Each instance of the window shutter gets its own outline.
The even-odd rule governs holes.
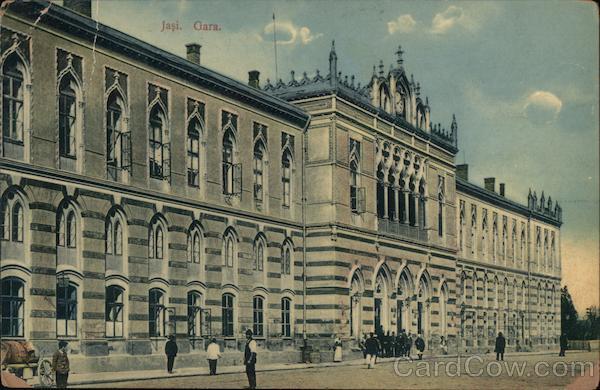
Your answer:
[[[163,146],[163,180],[170,181],[171,171],[171,160],[170,147],[170,143],[164,143]]]
[[[121,134],[121,163],[122,169],[130,171],[131,167],[131,157],[132,145],[131,132],[125,132]]]
[[[366,188],[364,187],[359,187],[357,193],[357,208],[358,213],[362,213],[366,212]]]
[[[233,165],[233,187],[232,191],[233,195],[236,195],[241,196],[242,190],[242,165],[243,164],[239,163]]]

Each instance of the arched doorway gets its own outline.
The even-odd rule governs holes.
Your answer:
[[[353,274],[351,282],[350,291],[350,333],[351,337],[359,339],[361,334],[362,316],[362,308],[361,299],[364,292],[364,286],[360,277],[359,274],[360,271],[356,270]]]
[[[413,295],[413,284],[411,283],[412,279],[406,267],[399,276],[397,290],[397,335],[404,329],[406,331],[410,331],[410,324],[411,320],[410,307],[411,299]]]
[[[388,305],[388,291],[387,280],[384,273],[380,270],[377,275],[375,283],[374,296],[374,315],[375,333],[381,334],[388,330],[389,318],[388,314],[389,310]]]
[[[429,283],[423,275],[419,281],[417,295],[417,308],[416,317],[417,327],[417,333],[424,336],[426,340],[429,333],[429,312],[430,308]]]

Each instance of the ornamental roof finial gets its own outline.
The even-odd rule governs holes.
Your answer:
[[[383,60],[380,60],[379,67],[379,75],[382,76],[383,76],[384,73],[384,69]]]
[[[400,44],[399,44],[398,49],[395,54],[396,54],[398,58],[397,59],[398,68],[402,68],[403,66],[403,60],[402,56],[404,52],[403,51]]]

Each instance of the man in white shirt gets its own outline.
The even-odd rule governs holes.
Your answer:
[[[218,360],[221,355],[219,346],[217,343],[215,338],[212,338],[210,343],[207,349],[207,358],[209,363],[210,375],[216,375],[217,363]]]

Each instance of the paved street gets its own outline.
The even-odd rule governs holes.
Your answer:
[[[395,363],[391,362],[382,363],[370,370],[363,366],[347,366],[264,372],[257,372],[257,380],[259,388],[374,388],[389,389],[393,388],[428,389],[448,388],[457,389],[486,389],[541,388],[552,389],[564,388],[580,376],[581,366],[572,362],[595,362],[593,373],[594,377],[590,379],[589,366],[585,370],[586,377],[581,388],[594,388],[598,381],[598,352],[589,353],[569,353],[566,358],[559,358],[554,355],[507,356],[506,364],[516,366],[512,376],[507,371],[507,366],[497,365],[490,354],[480,358],[474,357],[467,361],[467,357],[460,359],[460,370],[457,369],[459,361],[455,358],[438,359],[420,362],[402,362],[395,371]],[[170,388],[242,388],[248,385],[244,373],[219,375],[215,377],[205,376],[171,378],[100,384],[80,387]],[[515,372],[524,366],[521,376]],[[436,364],[440,375],[434,376]],[[402,378],[396,371],[403,375],[411,374]],[[571,370],[575,371],[575,376],[571,376]],[[499,373],[500,366],[503,371]]]

